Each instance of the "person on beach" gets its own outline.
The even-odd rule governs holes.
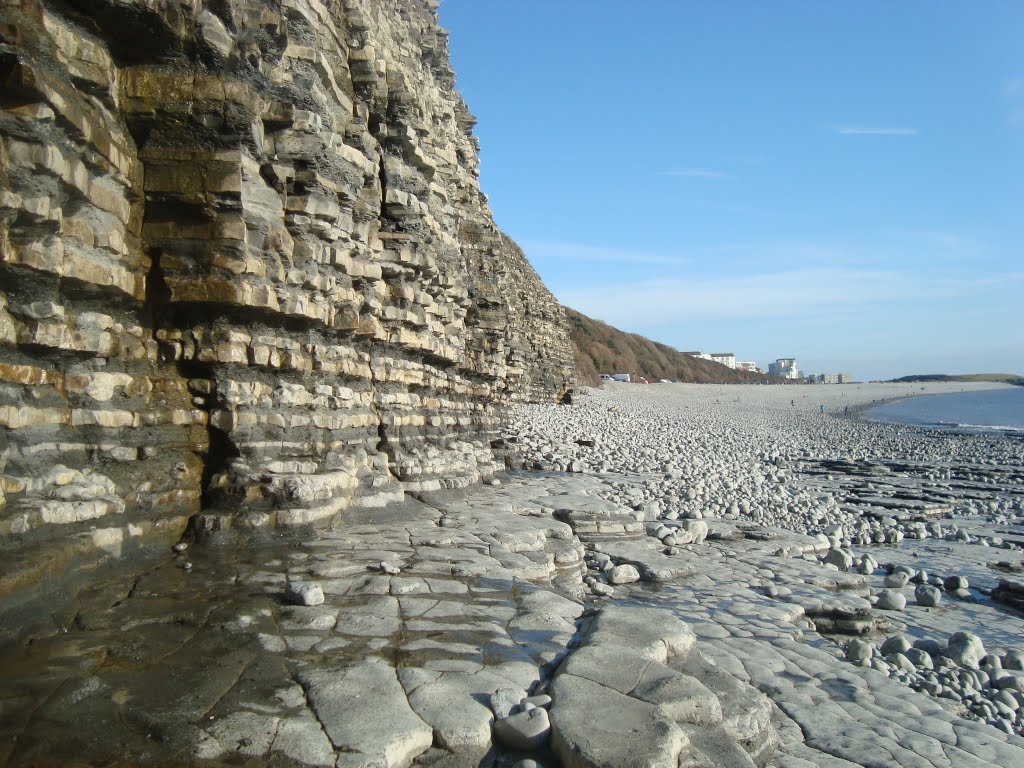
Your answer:
[[[820,404],[819,408],[821,413],[823,414],[825,412],[825,408],[824,404]]]

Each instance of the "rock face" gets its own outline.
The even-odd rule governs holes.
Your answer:
[[[411,491],[463,486],[495,470],[490,446],[503,402],[556,400],[570,387],[574,373],[564,314],[516,246],[496,228],[478,181],[474,119],[457,94],[433,0],[158,1],[154,0],[10,0],[0,13],[0,538],[78,533],[109,549],[155,529],[176,537],[196,512],[200,525],[308,523],[334,515],[354,502],[381,503]]]

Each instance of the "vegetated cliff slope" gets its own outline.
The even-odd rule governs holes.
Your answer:
[[[405,491],[464,485],[492,471],[498,405],[514,399],[555,400],[572,384],[573,362],[562,311],[517,248],[497,229],[479,187],[474,119],[458,95],[433,0],[235,0],[167,2],[148,0],[11,0],[0,9],[0,541],[36,533],[114,551],[152,531],[174,539],[194,513],[202,526],[304,523],[334,515],[355,500],[382,504]]]
[[[691,357],[673,348],[638,335],[624,332],[569,308],[565,308],[574,353],[581,383],[598,384],[600,373],[634,373],[651,381],[666,379],[674,381],[700,383],[753,383],[778,380],[776,378],[754,373],[734,370],[713,361]]]

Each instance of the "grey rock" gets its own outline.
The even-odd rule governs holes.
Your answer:
[[[848,551],[843,549],[833,548],[828,551],[824,558],[824,563],[836,566],[840,571],[847,571],[853,566],[853,555]]]
[[[509,717],[526,697],[527,693],[524,689],[508,687],[500,687],[490,696],[490,706],[495,718],[499,720]]]
[[[900,571],[894,571],[894,572],[886,576],[884,580],[885,587],[898,589],[903,587],[908,583],[909,579],[908,575],[904,572]]]
[[[917,603],[925,607],[936,607],[941,603],[942,593],[938,588],[927,584],[920,584],[915,587],[914,595]]]
[[[1010,650],[1002,658],[1002,667],[1008,670],[1013,670],[1024,671],[1024,651],[1018,650]]]
[[[286,585],[285,592],[285,600],[291,604],[307,606],[316,606],[325,603],[325,597],[322,589],[319,584],[307,582],[292,582]]]
[[[908,657],[901,653],[895,653],[888,657],[890,662],[896,670],[910,674],[916,673],[917,670],[915,666]]]
[[[550,712],[552,749],[566,768],[588,768],[603,766],[677,766],[681,752],[690,742],[680,727],[663,715],[656,706],[630,697],[586,679],[560,673],[551,686],[554,703]]]
[[[494,717],[489,706],[483,705],[481,701],[489,702],[490,694],[508,682],[483,670],[476,673],[458,671],[444,673],[436,680],[422,684],[410,692],[408,696],[410,706],[433,730],[434,744],[459,755],[466,761],[480,760],[491,746]]]
[[[609,582],[614,585],[628,584],[636,582],[640,580],[640,574],[634,566],[629,564],[624,564],[613,567],[607,574]]]
[[[930,655],[924,651],[918,648],[910,648],[905,651],[903,655],[917,668],[925,670],[931,670],[934,666]]]
[[[880,592],[876,603],[876,607],[883,610],[903,611],[906,606],[906,596],[897,591],[886,589]]]
[[[408,765],[414,757],[429,748],[433,741],[433,731],[411,708],[393,668],[383,663],[362,662],[347,668],[313,668],[299,671],[299,677],[317,717],[336,749],[379,756],[389,768]]]
[[[846,648],[845,656],[848,661],[859,662],[869,660],[872,656],[875,647],[869,642],[858,638],[848,641]]]
[[[537,695],[529,696],[522,701],[524,706],[528,704],[538,707],[549,708],[552,702],[551,696],[546,694],[535,694]]]
[[[1003,690],[1007,689],[1024,693],[1024,673],[1016,670],[1004,670],[996,676],[993,681],[993,687]]]
[[[980,638],[976,634],[965,632],[957,632],[950,637],[947,644],[946,655],[960,666],[972,669],[978,669],[982,660],[986,654],[984,646]]]
[[[693,630],[667,611],[655,608],[627,608],[609,604],[592,620],[590,637],[586,641],[588,645],[602,645],[623,646],[634,650],[647,658],[663,663],[673,656],[685,657],[693,650],[696,640]]]
[[[702,520],[697,519],[695,520],[685,520],[680,523],[682,530],[686,531],[690,538],[690,543],[697,544],[701,544],[706,540],[709,529],[707,523]],[[685,543],[681,541],[678,543]]]
[[[883,656],[887,656],[898,653],[904,653],[913,646],[910,641],[905,635],[897,634],[885,640],[880,647],[880,651]]]
[[[956,592],[956,591],[969,588],[969,584],[966,577],[958,575],[954,575],[944,579],[943,584],[944,589],[948,592]]]
[[[924,638],[914,642],[913,647],[922,650],[934,659],[945,653],[945,646],[937,641],[929,638]]]

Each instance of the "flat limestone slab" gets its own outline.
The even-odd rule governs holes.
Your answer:
[[[591,623],[588,645],[609,644],[631,648],[640,654],[652,660],[664,663],[671,657],[686,656],[693,649],[696,639],[693,630],[663,609],[634,607],[626,608],[609,604]]]
[[[658,581],[671,581],[691,576],[699,572],[701,565],[700,557],[683,548],[675,555],[666,555],[663,551],[664,547],[658,540],[650,536],[640,536],[632,539],[622,538],[602,542],[602,550],[613,557],[615,561],[634,565],[644,576],[645,580]]]
[[[418,755],[431,747],[434,732],[411,708],[394,669],[387,664],[367,661],[346,668],[300,671],[298,676],[317,716],[336,749],[382,757],[388,768],[404,768]]]
[[[554,702],[550,716],[552,728],[552,747],[566,768],[676,768],[681,751],[688,746],[689,740],[683,731],[655,706],[624,695],[586,679],[567,674],[560,674],[550,688]]]
[[[488,703],[492,694],[500,688],[510,686],[512,681],[486,671],[481,671],[474,674],[459,672],[447,672],[440,675],[437,679],[420,685],[409,693],[409,702],[418,714],[432,726],[438,746],[445,748],[461,757],[477,761],[485,755],[491,746],[491,737],[494,718]]]
[[[635,519],[634,514],[630,510],[619,505],[601,498],[584,494],[557,494],[548,496],[537,497],[533,501],[540,505],[552,508],[557,512],[585,512],[599,516],[615,516],[624,514]]]
[[[722,707],[715,695],[694,678],[648,658],[631,649],[609,644],[585,646],[571,653],[561,668],[561,673],[583,678],[657,706],[672,720],[682,723],[716,724],[722,722]]]

